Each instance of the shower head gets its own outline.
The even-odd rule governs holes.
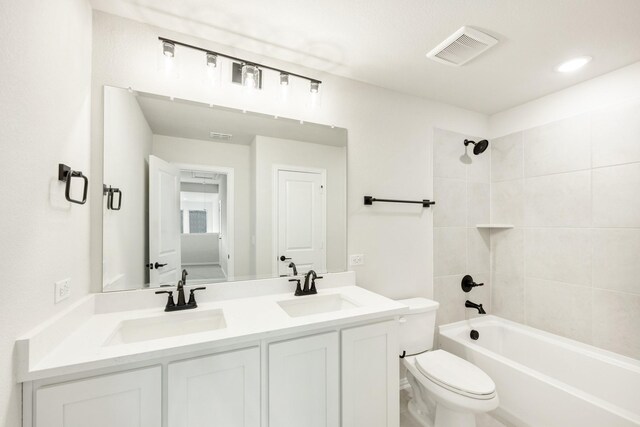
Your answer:
[[[489,143],[488,140],[485,139],[478,142],[477,143],[473,141],[465,139],[464,144],[466,147],[470,144],[474,145],[473,153],[476,155],[482,154],[488,147]]]

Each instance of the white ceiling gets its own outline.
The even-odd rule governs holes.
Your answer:
[[[176,99],[172,101],[166,97],[140,92],[136,92],[138,103],[153,133],[159,135],[247,145],[251,143],[256,135],[336,146],[346,146],[347,140],[347,133],[345,129],[307,122],[303,122],[282,118],[276,118],[257,113],[247,112],[216,106],[212,107],[191,101]],[[231,134],[232,138],[228,141],[213,139],[209,136],[211,132]]]
[[[640,60],[640,0],[304,0],[98,0],[91,0],[95,8],[282,60],[400,91],[490,114],[518,105]],[[425,54],[464,24],[489,33],[499,40],[499,44],[480,57],[459,68],[439,64],[426,58]],[[558,74],[553,68],[562,61],[578,55],[590,55],[595,59],[582,70],[570,75]]]

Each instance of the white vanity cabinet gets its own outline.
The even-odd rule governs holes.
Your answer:
[[[342,368],[341,382],[342,388],[342,427],[399,427],[399,383],[398,328],[397,321],[393,320],[384,322],[344,329],[341,336],[342,358],[341,364]]]
[[[236,427],[260,427],[260,347],[253,347],[245,349],[218,354],[171,363],[168,366],[168,427],[192,427],[213,426]]]
[[[268,411],[269,427],[337,427],[341,424],[339,418],[340,404],[340,391],[339,338],[337,331],[327,333],[272,343],[268,347]]]
[[[161,366],[147,368],[47,386],[38,389],[35,394],[36,401],[35,424],[39,427],[160,427],[162,416],[162,391]]]

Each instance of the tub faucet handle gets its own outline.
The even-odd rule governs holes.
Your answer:
[[[462,280],[461,282],[461,286],[462,290],[466,293],[470,292],[474,287],[480,286],[484,286],[484,283],[475,283],[471,275],[465,275]]]

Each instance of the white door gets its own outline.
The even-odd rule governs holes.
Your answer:
[[[348,329],[342,331],[342,427],[399,427],[399,361],[398,326],[396,320]]]
[[[150,271],[150,285],[175,284],[179,280],[181,271],[181,254],[180,241],[181,227],[180,204],[180,172],[177,167],[151,154],[149,158],[149,264],[154,266]]]
[[[339,380],[340,374],[338,332],[323,334],[270,344],[269,348],[268,397],[269,427],[336,427],[340,426],[339,413]]]
[[[211,426],[238,427],[260,427],[260,351],[258,347],[187,360],[170,364],[168,368],[168,427],[207,427]]]
[[[310,172],[286,170],[278,170],[277,213],[277,221],[278,275],[285,275],[291,271],[287,267],[292,260],[296,265],[299,272],[303,273],[311,269],[321,273],[326,272],[326,241],[325,174],[321,172]],[[280,261],[281,257],[290,258],[291,260]]]
[[[157,366],[149,368],[43,387],[36,392],[36,413],[35,426],[42,427],[160,427],[162,415],[162,396],[161,367]]]

